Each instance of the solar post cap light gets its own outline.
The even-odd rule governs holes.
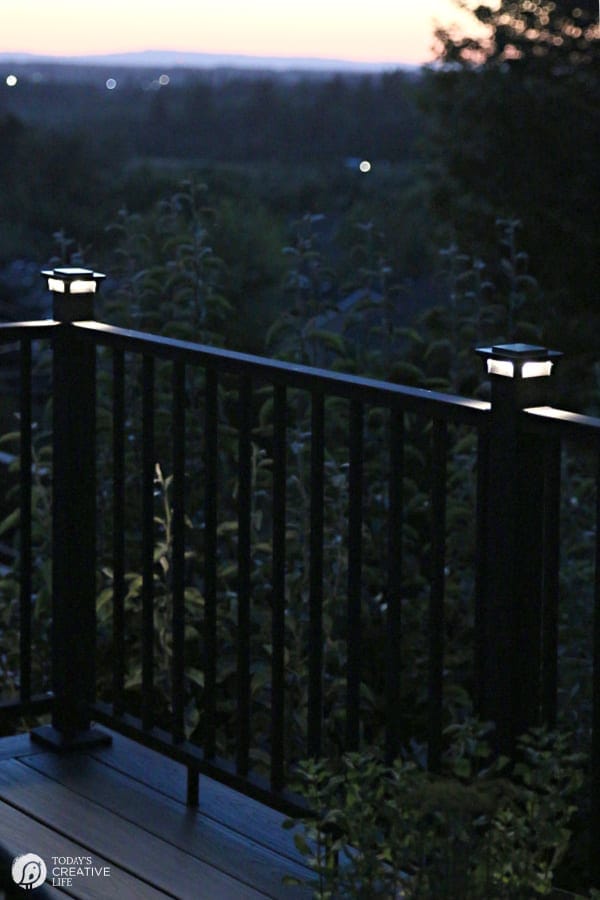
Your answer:
[[[86,340],[78,323],[94,320],[94,297],[105,275],[86,268],[64,267],[41,272],[52,295],[53,317],[50,323],[53,336],[52,375],[52,561],[52,610],[53,632],[52,684],[54,696],[51,724],[41,725],[31,731],[31,740],[58,752],[110,743],[111,735],[91,725],[91,699],[94,695],[94,638],[96,631],[95,525],[97,514],[95,468],[96,402],[96,344]]]
[[[540,346],[521,343],[497,345],[486,348],[479,348],[475,351],[485,360],[486,370],[489,375],[509,378],[524,379],[550,376],[555,363],[563,354]]]
[[[476,353],[481,357],[491,384],[491,398],[493,410],[498,414],[501,409],[523,409],[548,405],[554,388],[554,379],[550,377],[553,373],[555,365],[563,354],[540,346],[523,343],[512,343],[495,345],[476,349]]]
[[[90,320],[94,318],[94,311],[93,296],[98,290],[101,282],[106,276],[90,269],[77,267],[62,267],[49,270],[44,270],[40,273],[47,281],[47,286],[53,297],[53,318],[59,321],[75,321]]]

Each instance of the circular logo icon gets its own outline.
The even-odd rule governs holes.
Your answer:
[[[47,874],[47,868],[42,858],[32,852],[15,858],[12,865],[12,877],[14,882],[21,888],[25,890],[32,890],[39,887],[45,882]]]

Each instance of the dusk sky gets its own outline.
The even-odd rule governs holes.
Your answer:
[[[276,56],[315,57],[397,63],[420,63],[430,61],[434,20],[442,24],[468,22],[472,31],[472,20],[458,10],[452,0],[307,0],[291,3],[280,0],[221,0],[209,3],[196,0],[57,0],[5,0],[0,18],[0,53],[17,52],[57,55],[73,55],[161,49],[198,52]]]

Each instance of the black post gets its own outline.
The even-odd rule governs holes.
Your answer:
[[[485,540],[482,557],[483,571],[478,619],[480,658],[477,665],[479,677],[480,716],[496,723],[497,750],[512,755],[516,738],[530,727],[540,724],[542,716],[543,626],[545,580],[544,575],[544,508],[545,485],[549,476],[546,449],[542,438],[524,433],[522,410],[548,404],[551,385],[550,370],[558,353],[524,344],[512,344],[477,350],[488,362],[492,393],[491,426],[484,479],[486,502],[483,517]]]
[[[53,611],[52,634],[53,685],[54,697],[52,725],[39,727],[32,732],[31,738],[61,751],[110,741],[110,735],[90,726],[90,709],[95,693],[96,575],[95,394],[95,346],[81,337],[70,322],[75,318],[77,297],[69,295],[69,280],[65,277],[67,302],[63,307],[64,296],[54,293],[54,318],[62,322],[55,331],[53,350],[53,436],[52,607]],[[84,307],[86,319],[90,317],[90,300],[86,295]],[[77,272],[81,283],[81,270],[59,270]]]

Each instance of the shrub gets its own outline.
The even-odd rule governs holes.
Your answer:
[[[472,719],[447,730],[451,739],[443,774],[433,775],[408,758],[401,758],[387,766],[376,751],[343,755],[337,762],[307,760],[300,768],[299,786],[315,815],[304,817],[294,839],[314,876],[307,881],[317,898],[438,898],[462,900],[512,900],[551,893],[553,875],[569,844],[574,795],[582,784],[581,758],[570,752],[568,736],[537,729],[523,736],[518,743],[518,759],[513,765],[504,757],[491,762],[485,727]],[[286,828],[297,824],[296,820],[286,820]]]

